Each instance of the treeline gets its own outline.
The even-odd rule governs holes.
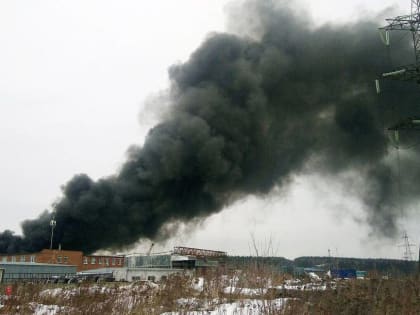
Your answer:
[[[410,275],[416,273],[419,265],[417,261],[410,261],[391,259],[376,259],[329,257],[320,257],[316,256],[310,257],[299,257],[293,260],[290,260],[283,257],[266,257],[244,256],[229,256],[227,259],[227,263],[229,267],[239,269],[252,264],[266,265],[279,270],[291,270],[294,268],[306,268],[317,267],[325,270],[334,269],[352,269],[361,270],[369,272],[376,272],[383,275]]]

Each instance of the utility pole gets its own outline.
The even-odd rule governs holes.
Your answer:
[[[56,220],[54,218],[53,216],[53,218],[50,222],[51,231],[50,246],[50,250],[52,249],[53,243],[53,239],[54,229],[56,225]]]
[[[333,268],[333,265],[331,255],[331,251],[332,250],[328,249],[328,256],[329,270],[330,272]]]
[[[153,248],[155,244],[153,243],[151,243],[151,244],[148,251],[147,252],[147,258],[149,266],[147,267],[152,267],[152,262],[151,253]]]

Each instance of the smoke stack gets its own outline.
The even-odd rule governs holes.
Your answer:
[[[391,146],[383,130],[384,121],[397,115],[384,110],[394,106],[397,100],[400,113],[415,110],[420,94],[416,86],[388,89],[385,81],[380,97],[370,83],[379,73],[389,73],[386,61],[382,60],[383,47],[377,36],[377,24],[359,20],[357,24],[311,28],[306,17],[299,16],[282,1],[246,1],[242,7],[235,8],[236,18],[230,23],[246,34],[211,34],[186,62],[174,65],[169,69],[171,106],[168,115],[150,131],[142,147],[133,146],[129,151],[127,160],[117,174],[94,181],[85,174],[77,174],[64,186],[62,199],[54,206],[55,221],[54,240],[69,249],[78,249],[88,253],[101,249],[119,248],[137,242],[140,238],[165,239],[172,235],[173,230],[165,228],[168,223],[193,221],[210,215],[248,194],[263,196],[274,188],[287,185],[293,176],[316,172],[329,177],[344,174],[353,174],[364,181],[362,190],[349,183],[350,190],[362,200],[367,211],[367,220],[376,234],[392,236],[397,232],[396,221],[400,213],[393,204],[396,199],[395,168],[388,162]],[[9,230],[0,234],[0,252],[31,251],[46,248],[52,241],[48,223],[53,217],[52,212],[44,212],[36,219],[22,222],[23,237],[15,236]],[[402,203],[414,203],[420,194],[419,146],[412,150],[411,172],[404,179],[412,184],[401,198]],[[407,44],[407,55],[412,53]]]

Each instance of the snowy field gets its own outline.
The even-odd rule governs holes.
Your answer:
[[[420,314],[420,282],[416,279],[396,279],[344,280],[338,281],[321,279],[313,276],[307,276],[301,279],[296,279],[271,276],[256,277],[246,273],[237,275],[216,275],[195,278],[179,275],[170,278],[166,281],[158,284],[146,281],[140,281],[132,283],[104,283],[100,284],[90,283],[68,284],[24,284],[12,285],[12,292],[10,296],[0,295],[0,314],[16,315],[24,314],[47,315],[72,314],[99,314],[182,315],[236,315],[317,314],[321,313],[338,314],[344,313],[353,314],[365,314],[369,313],[384,314]],[[0,285],[1,292],[5,292],[6,285]]]
[[[158,284],[146,281],[142,281],[131,283],[117,283],[102,285],[93,284],[71,285],[63,285],[52,288],[42,288],[33,296],[33,300],[18,304],[19,295],[26,287],[14,288],[18,295],[10,296],[0,296],[0,313],[17,314],[21,312],[39,315],[74,314],[85,313],[86,310],[79,308],[71,303],[73,300],[94,298],[100,300],[96,305],[99,310],[103,304],[110,314],[135,314],[139,305],[144,305],[155,298],[160,298],[161,303],[149,303],[151,314],[174,315],[214,315],[218,314],[231,315],[248,314],[246,315],[277,314],[284,310],[290,298],[277,298],[267,299],[267,294],[269,287],[252,288],[238,286],[242,281],[237,276],[229,277],[224,275],[215,280],[211,280],[200,277],[195,278],[181,277],[176,278],[172,282]],[[283,284],[271,287],[271,290],[306,290],[299,280],[285,280]],[[165,292],[173,294],[165,299]],[[171,289],[179,290],[177,295]],[[264,282],[271,284],[272,280]],[[185,296],[178,297],[183,292]],[[10,312],[4,312],[7,307]],[[107,296],[112,302],[107,301]],[[57,303],[47,303],[53,301]],[[310,287],[308,282],[306,286]]]

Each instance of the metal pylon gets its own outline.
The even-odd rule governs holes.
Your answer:
[[[385,34],[384,40],[386,45],[390,46],[390,38],[389,33],[392,31],[410,32],[413,40],[414,58],[414,63],[403,66],[386,73],[382,73],[381,79],[386,79],[406,81],[413,81],[420,84],[420,0],[411,0],[411,14],[399,16],[393,18],[385,19],[389,24],[378,29]],[[398,130],[409,130],[420,131],[420,116],[406,118],[394,124],[388,128],[389,131],[393,131],[397,136]],[[380,85],[379,78],[376,82],[376,88],[378,93],[380,93]]]
[[[397,246],[405,248],[404,249],[404,250],[402,258],[404,260],[412,260],[413,258],[413,254],[411,250],[412,247],[415,247],[415,245],[410,243],[408,236],[406,231],[404,231],[402,238],[404,243]]]
[[[382,74],[382,78],[387,79],[410,81],[414,81],[420,84],[420,0],[411,0],[411,14],[399,16],[387,19],[388,25],[380,28],[380,31],[385,32],[385,41],[386,45],[390,45],[389,34],[390,31],[398,31],[409,32],[412,34],[415,62],[401,67],[390,72],[384,73]]]

